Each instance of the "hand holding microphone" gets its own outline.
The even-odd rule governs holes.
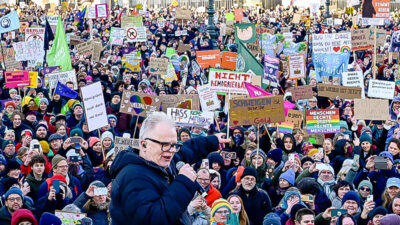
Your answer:
[[[179,170],[179,174],[183,175],[190,179],[192,182],[196,181],[197,175],[195,171],[193,169],[189,164],[186,164],[182,162],[178,162],[176,165],[177,170]]]

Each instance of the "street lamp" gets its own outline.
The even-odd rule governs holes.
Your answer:
[[[209,0],[209,4],[207,14],[208,12],[208,25],[207,30],[210,35],[212,44],[212,48],[215,49],[217,48],[216,40],[217,38],[216,28],[214,25],[214,16],[215,12],[214,7],[214,0]]]

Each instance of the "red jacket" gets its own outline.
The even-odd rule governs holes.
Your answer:
[[[207,205],[211,208],[212,205],[214,201],[220,198],[222,198],[222,197],[221,193],[210,184],[209,186],[210,188],[208,192],[206,193],[208,194],[205,199],[206,199],[207,203]]]
[[[24,176],[27,176],[31,171],[31,167],[29,163],[28,166],[24,166],[24,164],[20,164],[21,172]],[[49,174],[51,172],[52,166],[50,162],[48,162],[47,156],[44,155],[45,161],[46,161],[45,166],[45,171],[43,171],[47,174]]]

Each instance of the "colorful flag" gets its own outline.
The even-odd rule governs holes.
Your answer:
[[[87,6],[83,9],[82,10],[82,11],[76,13],[75,15],[74,22],[75,26],[79,27],[81,28],[83,24],[85,16],[87,10]]]
[[[61,109],[61,114],[62,114],[66,115],[70,110],[68,106],[68,104],[65,104]]]
[[[59,95],[64,96],[69,98],[74,99],[78,96],[78,93],[75,91],[70,89],[70,88],[63,84],[59,82],[58,82],[54,93]]]
[[[52,31],[51,27],[46,17],[45,29],[44,40],[44,50],[49,50],[50,47],[49,42],[54,40],[54,35]]]
[[[20,23],[18,15],[16,11],[12,11],[12,12],[0,18],[1,23],[0,24],[0,33],[4,33],[19,29],[20,27]]]
[[[67,42],[62,21],[61,22],[61,17],[59,16],[56,30],[56,34],[55,39],[51,48],[47,55],[47,58],[48,66],[61,66],[61,70],[59,71],[65,71],[72,70],[71,60],[70,53]]]
[[[285,134],[292,134],[294,126],[293,122],[280,122],[278,125],[279,132]]]
[[[251,43],[256,42],[256,28],[254,23],[242,23],[238,24],[235,24],[235,39],[237,44],[240,41],[244,43]]]
[[[244,72],[248,72],[250,71],[254,73],[255,75],[259,76],[263,76],[263,66],[254,56],[250,51],[243,43],[239,41],[238,46],[238,51],[236,67],[236,71]]]

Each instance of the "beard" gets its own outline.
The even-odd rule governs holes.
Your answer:
[[[109,204],[107,201],[103,203],[96,203],[98,209],[102,211],[104,210],[108,210]]]
[[[243,189],[248,192],[252,190],[254,189],[252,188],[256,187],[252,185],[248,185],[242,184]]]

